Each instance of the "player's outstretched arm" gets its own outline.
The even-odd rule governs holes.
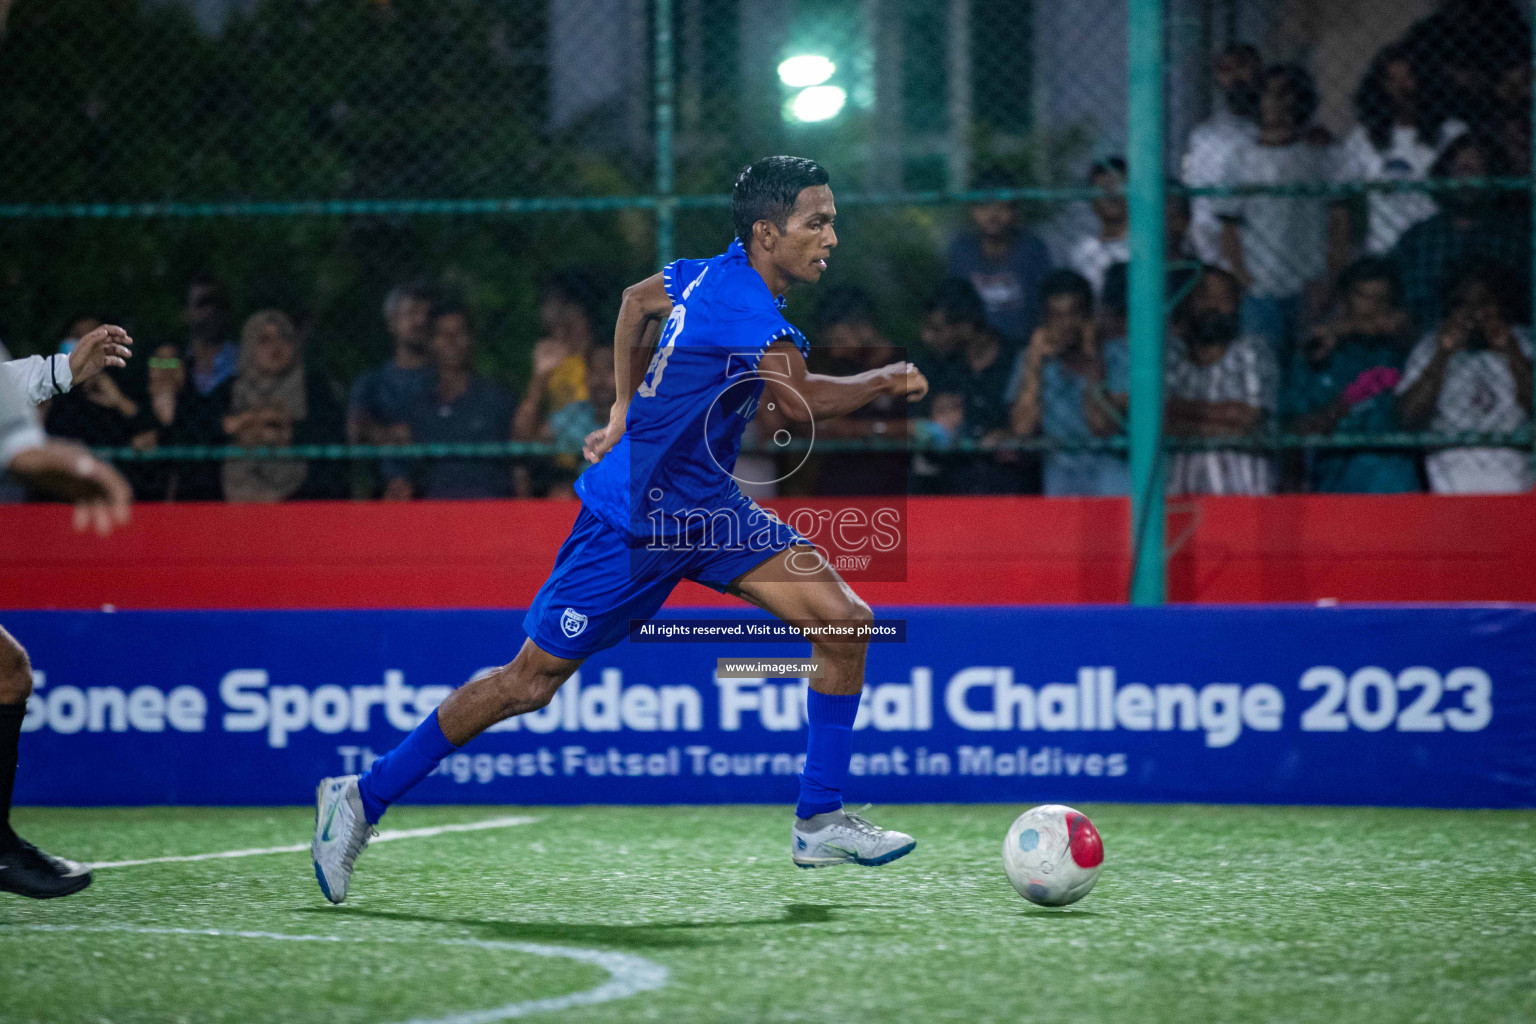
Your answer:
[[[759,363],[759,375],[773,391],[778,405],[789,419],[799,422],[834,418],[861,408],[880,395],[903,395],[910,401],[920,400],[928,391],[928,381],[911,362],[898,362],[850,376],[841,377],[809,373],[803,355],[792,342],[786,340],[772,344]]]
[[[616,397],[606,426],[589,435],[584,446],[584,456],[594,464],[619,440],[624,430],[628,407],[638,381],[642,379],[660,331],[660,324],[671,314],[672,302],[666,291],[662,274],[658,274],[626,288],[615,328],[614,353]]]
[[[74,524],[77,531],[92,529],[99,535],[106,536],[117,526],[128,522],[132,494],[128,484],[116,470],[76,445],[50,440],[43,444],[25,449],[15,454],[7,468],[24,481],[44,493],[75,502]]]

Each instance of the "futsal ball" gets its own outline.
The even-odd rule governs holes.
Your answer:
[[[1008,830],[1003,849],[1004,869],[1014,888],[1029,901],[1043,906],[1064,906],[1080,900],[1093,888],[1103,861],[1103,846],[1098,832],[1086,816],[1071,807],[1051,804],[1034,807],[1020,815]]]

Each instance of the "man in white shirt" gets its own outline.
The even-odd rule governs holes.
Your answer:
[[[1261,194],[1220,200],[1217,209],[1223,221],[1221,241],[1223,259],[1248,294],[1243,305],[1243,333],[1264,336],[1284,364],[1300,328],[1309,290],[1322,283],[1327,267],[1327,212],[1322,200],[1304,196]],[[1330,152],[1305,137],[1319,100],[1310,76],[1300,67],[1287,65],[1271,67],[1264,73],[1259,137],[1233,151],[1226,177],[1234,185],[1322,185],[1330,180]]]
[[[1191,188],[1232,184],[1225,178],[1234,150],[1256,139],[1259,131],[1257,119],[1263,63],[1258,49],[1248,43],[1234,43],[1223,49],[1216,59],[1213,71],[1215,84],[1219,92],[1216,109],[1210,117],[1192,130],[1183,160],[1182,181]],[[1198,258],[1208,264],[1222,265],[1219,241],[1221,226],[1214,200],[1210,197],[1196,197],[1193,201],[1190,241]]]
[[[1129,261],[1128,204],[1124,196],[1128,165],[1122,157],[1114,156],[1095,163],[1089,173],[1088,184],[1107,193],[1092,200],[1091,207],[1099,223],[1098,233],[1083,236],[1073,247],[1069,257],[1069,266],[1091,283],[1096,300],[1102,297],[1105,274],[1111,265]]]
[[[1532,423],[1533,375],[1531,339],[1525,330],[1509,326],[1507,285],[1495,267],[1472,267],[1461,273],[1450,291],[1450,309],[1437,329],[1426,334],[1411,352],[1397,390],[1401,420],[1406,428],[1441,433],[1469,432],[1504,433],[1520,430]],[[1533,487],[1530,449],[1506,447],[1452,447],[1434,451],[1424,460],[1432,492],[1446,494],[1520,493]]]

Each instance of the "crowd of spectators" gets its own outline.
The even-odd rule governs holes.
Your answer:
[[[1269,63],[1249,44],[1227,46],[1213,62],[1217,107],[1188,137],[1181,182],[1190,188],[1231,187],[1235,194],[1168,199],[1165,255],[1172,270],[1164,370],[1165,434],[1176,442],[1165,469],[1171,493],[1266,494],[1278,491],[1496,493],[1531,489],[1531,448],[1478,445],[1475,437],[1425,452],[1403,434],[1512,434],[1532,425],[1530,312],[1531,216],[1529,192],[1483,186],[1481,180],[1531,174],[1531,55],[1526,21],[1508,0],[1452,0],[1370,61],[1353,95],[1356,124],[1339,140],[1315,120],[1320,95],[1306,68]],[[1006,202],[972,206],[970,230],[950,248],[949,279],[937,289],[917,359],[934,384],[913,434],[925,438],[1041,439],[1043,460],[1006,451],[965,462],[914,458],[914,489],[1090,495],[1127,493],[1126,455],[1096,441],[1124,435],[1127,384],[1125,273],[1129,252],[1125,160],[1113,156],[1094,162],[1086,181],[1102,192],[1092,203],[1095,225],[1053,256]],[[1329,200],[1319,187],[1340,184],[1417,182],[1438,188],[1386,188]],[[1275,452],[1280,433],[1319,438],[1312,446]],[[979,328],[1002,343],[999,357],[975,334]],[[1279,186],[1273,193],[1238,192],[1242,186]],[[973,369],[971,380],[954,374],[957,361]]]
[[[1254,45],[1229,45],[1214,59],[1215,111],[1187,137],[1181,179],[1186,186],[1282,186],[1288,191],[1167,198],[1165,247],[1171,300],[1163,376],[1170,493],[1377,492],[1514,492],[1532,488],[1531,451],[1468,440],[1426,452],[1404,434],[1507,434],[1532,426],[1530,193],[1463,184],[1531,173],[1531,57],[1524,20],[1508,0],[1451,0],[1368,63],[1353,94],[1354,124],[1339,139],[1316,121],[1320,94],[1305,67],[1267,63]],[[369,495],[386,499],[569,496],[585,464],[578,452],[614,400],[616,373],[599,291],[581,272],[562,272],[540,284],[539,329],[524,386],[516,390],[476,372],[477,323],[469,308],[424,281],[399,284],[382,301],[390,357],[342,389],[306,357],[308,325],[277,309],[254,310],[237,322],[225,285],[205,274],[188,283],[184,338],[141,351],[128,372],[101,373],[45,409],[50,432],[106,447],[373,445],[547,442],[562,454],[511,459],[455,454],[369,459],[242,458],[133,461],[126,468],[140,500],[264,501]],[[1128,405],[1127,274],[1130,246],[1125,159],[1107,155],[1090,166],[1092,226],[1053,252],[1010,202],[977,202],[947,252],[947,275],[926,299],[912,357],[931,381],[928,397],[913,407],[887,399],[817,428],[819,439],[909,441],[913,451],[826,452],[813,457],[744,453],[735,475],[753,495],[931,493],[1127,494],[1131,484],[1123,442]],[[813,371],[850,375],[900,359],[869,294],[843,285],[820,293],[813,324]],[[1343,183],[1437,183],[1430,191],[1395,188],[1324,199],[1315,187]],[[787,428],[765,404],[746,439],[752,445]],[[1276,450],[1277,433],[1338,441]],[[63,350],[101,321],[85,316],[70,324]],[[1009,189],[1008,176],[990,171],[974,183],[983,191]]]

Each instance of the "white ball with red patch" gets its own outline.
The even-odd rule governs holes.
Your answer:
[[[1032,808],[1019,816],[1008,830],[1003,849],[1004,870],[1015,889],[1030,902],[1046,906],[1064,906],[1080,900],[1093,888],[1103,862],[1103,845],[1097,830],[1084,814],[1066,805],[1047,804]]]

